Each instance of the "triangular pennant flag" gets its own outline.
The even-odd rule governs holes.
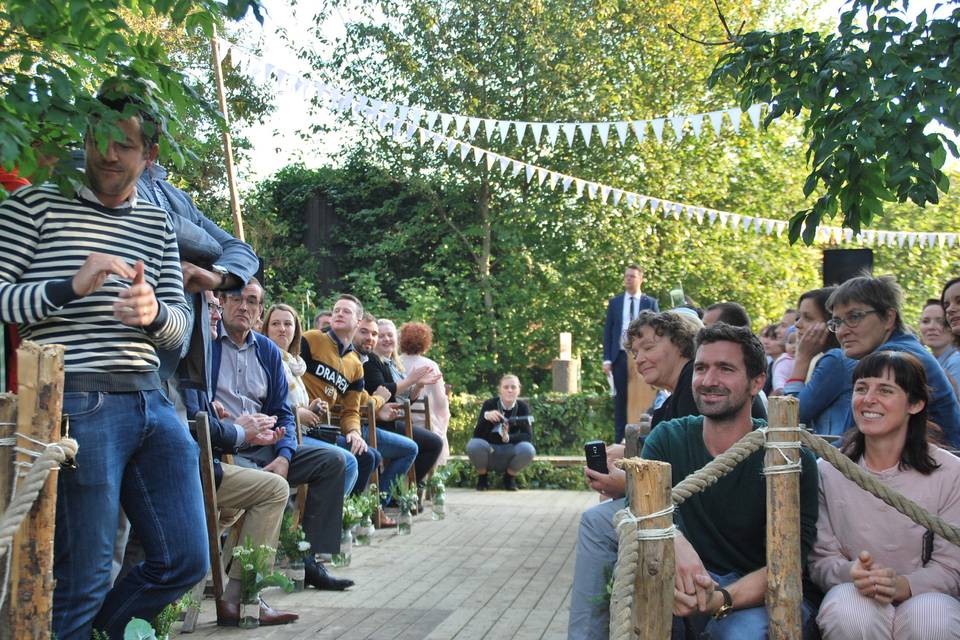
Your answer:
[[[750,106],[747,111],[749,118],[755,129],[759,130],[762,105],[758,103]]]
[[[678,116],[673,116],[669,118],[675,136],[677,141],[681,140],[683,136],[683,126],[686,120],[686,116],[682,115]]]
[[[705,210],[703,207],[696,208],[694,213],[696,220],[698,224],[702,224],[704,216]]]
[[[775,222],[774,220],[767,219],[764,224],[764,228],[767,236],[772,234],[774,228]]]
[[[583,123],[579,125],[579,129],[584,140],[585,145],[589,146],[591,138],[592,133],[593,123]]]
[[[439,150],[442,145],[443,145],[444,141],[443,137],[438,134],[431,132],[434,150]]]
[[[719,218],[721,226],[725,227],[729,218],[729,214],[725,212],[719,212]]]
[[[231,47],[229,42],[218,38],[217,41],[218,49],[218,53],[217,60],[218,64],[222,65],[223,61],[229,52]]]
[[[551,189],[555,189],[558,181],[561,176],[555,172],[550,172],[548,178],[548,184]]]
[[[469,135],[470,139],[474,138],[477,130],[481,122],[479,118],[470,117],[468,121],[469,131]]]
[[[660,199],[652,198],[649,200],[650,204],[650,209],[652,214],[656,213],[660,203]]]
[[[722,120],[724,111],[714,111],[707,114],[707,115],[715,133],[719,135],[721,132],[722,124]]]
[[[410,110],[408,106],[399,106],[397,116],[401,121],[406,121],[408,115]]]
[[[946,234],[941,233],[937,233],[936,235],[939,246],[942,247],[945,245],[946,241]]]
[[[453,117],[449,114],[444,113],[440,115],[441,129],[441,133],[447,134],[450,125],[453,119]]]
[[[560,128],[559,124],[555,123],[546,123],[545,127],[547,131],[547,143],[551,146],[555,144],[556,139],[559,132]]]
[[[498,158],[499,157],[495,154],[487,152],[486,157],[486,165],[489,172],[492,168]]]
[[[501,142],[506,142],[511,122],[503,120],[504,121],[498,121],[498,131],[500,136]]]
[[[460,157],[461,161],[465,161],[466,158],[470,150],[469,146],[463,143],[459,143],[460,149]]]
[[[530,129],[533,136],[536,144],[539,145],[542,132],[544,127],[543,123],[537,122],[535,123],[529,123]]]
[[[524,164],[526,180],[529,183],[534,173],[534,166],[529,164]]]
[[[702,114],[696,114],[698,115],[693,115],[688,118],[690,124],[693,131],[695,137],[699,138],[702,130],[704,117],[706,117]]]
[[[637,201],[637,194],[628,191],[625,198],[628,206],[634,206]]]
[[[687,221],[691,221],[693,219],[693,215],[694,209],[692,206],[685,206],[687,207],[683,207],[685,216],[686,216]]]
[[[538,186],[542,185],[547,177],[548,172],[545,168],[537,167]]]
[[[475,159],[475,163],[478,167],[483,158],[486,152],[479,148],[473,146],[473,150]]]
[[[581,198],[585,185],[584,181],[577,179],[573,179],[576,187],[576,192],[577,198]]]
[[[642,120],[641,120],[631,122],[631,126],[638,141],[638,143],[642,143],[645,137],[645,134],[647,122]]]
[[[516,160],[512,160],[512,177],[516,177],[520,172],[523,168],[523,164]]]
[[[452,154],[453,150],[457,148],[457,144],[456,142],[452,140],[448,140],[447,143],[447,155],[449,156]]]
[[[675,220],[679,220],[680,214],[681,208],[682,210],[682,205],[675,203],[674,203],[672,207],[672,214]]]
[[[419,143],[421,146],[425,144],[428,138],[428,134],[426,130],[421,128],[417,130],[419,135]]]
[[[408,142],[412,139],[418,129],[411,124],[408,124],[405,132],[402,138],[404,142]]]
[[[615,126],[621,146],[625,146],[627,137],[629,132],[629,123],[622,121],[616,123]]]
[[[731,228],[737,229],[742,216],[734,213],[730,215],[730,223]]]
[[[730,119],[734,132],[738,132],[740,131],[742,112],[739,107],[735,107],[727,110],[727,114]]]
[[[562,125],[563,131],[568,143],[568,146],[572,147],[574,138],[576,131],[576,125],[571,123]]]
[[[439,113],[435,111],[427,111],[426,114],[426,121],[425,119],[426,128],[430,129],[434,129],[438,118],[439,118]]]
[[[504,174],[506,170],[510,163],[510,159],[501,155],[498,159],[501,174]]]
[[[637,205],[639,210],[642,211],[645,207],[647,203],[648,199],[644,196],[639,196],[638,202]]]
[[[375,110],[380,111],[384,109],[385,103],[384,101],[378,99],[374,99],[370,98],[370,104]]]
[[[607,145],[608,136],[609,132],[610,124],[609,122],[596,123],[597,132],[601,142],[604,147]]]
[[[526,128],[527,123],[518,121],[513,123],[514,125],[518,143],[522,144]]]
[[[423,110],[417,107],[413,107],[409,109],[408,116],[409,121],[419,126],[423,114]]]
[[[953,247],[956,241],[956,234],[946,234],[947,240],[947,245],[951,248]]]
[[[600,189],[601,195],[601,202],[605,203],[612,189],[611,187],[602,184]]]
[[[460,115],[456,115],[454,118],[454,136],[461,136],[467,121],[467,117]]]
[[[718,212],[714,210],[710,210],[707,212],[707,216],[711,224],[715,222],[717,218]]]
[[[617,206],[621,199],[623,195],[623,191],[619,189],[612,189],[612,205]]]
[[[907,237],[909,248],[913,248],[916,242],[917,238],[917,234],[915,233],[909,233],[908,232]]]
[[[776,228],[778,236],[782,235],[782,234],[785,230],[787,226],[787,223],[783,221],[777,221],[776,224]]]
[[[564,194],[568,190],[574,179],[569,176],[563,176],[562,183]]]
[[[897,232],[896,237],[899,247],[903,247],[904,244],[907,238],[907,234],[906,233],[901,231],[902,232]]]
[[[495,120],[491,119],[484,119],[483,121],[484,129],[488,143],[492,140],[492,136],[494,131]]]
[[[386,103],[384,106],[384,111],[391,119],[396,115],[397,105],[392,103]],[[351,101],[352,99],[352,94],[348,94],[351,95]]]
[[[848,243],[852,241],[853,237],[853,230],[848,228],[843,230],[844,241]]]
[[[756,218],[755,217],[753,227],[754,225],[754,232],[759,232],[762,220],[761,218]]]
[[[381,112],[378,115],[377,124],[378,130],[385,131],[388,117],[385,113]]]
[[[591,200],[596,198],[597,193],[598,189],[598,184],[591,182],[587,184],[588,196]]]
[[[872,230],[865,230],[863,234],[864,241],[869,245],[873,245],[875,241],[875,232]]]
[[[742,226],[743,230],[748,230],[749,226],[750,227],[753,222],[753,218],[750,216],[744,216],[742,219]]]
[[[659,118],[651,121],[651,125],[653,129],[656,138],[658,142],[662,142],[662,136],[665,122],[663,118]]]

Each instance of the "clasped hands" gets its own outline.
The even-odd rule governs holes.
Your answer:
[[[911,596],[911,589],[907,580],[895,572],[892,568],[882,567],[875,563],[870,553],[864,550],[860,553],[858,558],[850,568],[850,577],[855,587],[862,596],[874,599],[883,604],[891,604],[895,602],[901,602]]]
[[[285,435],[285,430],[276,426],[276,417],[260,413],[239,415],[235,417],[228,413],[219,401],[214,400],[211,405],[219,418],[230,420],[244,430],[244,442],[253,446],[267,446],[272,445],[281,440]]]
[[[718,585],[705,568],[697,553],[683,535],[678,532],[674,540],[674,545],[676,561],[674,601],[674,616],[685,617],[696,614],[711,614],[717,611],[724,603],[723,595],[717,590]]]

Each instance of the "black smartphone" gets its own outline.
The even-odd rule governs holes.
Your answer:
[[[584,447],[587,465],[588,468],[594,471],[605,474],[609,473],[608,469],[605,443],[601,440],[596,440],[585,443]]]

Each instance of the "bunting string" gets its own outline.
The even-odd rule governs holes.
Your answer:
[[[572,188],[577,199],[586,198],[614,206],[626,206],[642,212],[647,206],[653,214],[659,213],[666,219],[716,223],[734,230],[781,236],[787,228],[787,221],[724,211],[650,196],[561,173],[490,151],[446,134],[452,122],[455,134],[463,133],[474,139],[482,123],[488,142],[496,135],[505,142],[513,131],[519,142],[523,142],[527,129],[538,145],[542,138],[552,145],[560,130],[571,147],[577,132],[587,146],[595,136],[606,146],[612,128],[624,145],[630,130],[642,142],[649,126],[657,142],[662,141],[665,123],[669,122],[677,141],[683,138],[686,123],[698,137],[705,118],[719,134],[724,116],[728,118],[734,131],[739,131],[742,113],[739,108],[687,116],[676,116],[643,121],[577,122],[523,122],[478,118],[423,109],[370,98],[321,82],[310,80],[277,67],[226,41],[221,41],[220,63],[229,51],[234,61],[245,73],[263,81],[275,80],[279,87],[291,89],[306,99],[316,97],[319,103],[339,113],[350,112],[370,122],[381,132],[403,142],[414,140],[420,145],[445,150],[448,158],[456,152],[462,162],[485,163],[488,170],[515,177],[522,173],[527,183],[536,182],[537,186],[568,193]],[[819,225],[814,240],[822,243],[931,248],[957,245],[957,232],[932,232],[865,229],[858,233],[837,226]],[[758,128],[762,105],[756,104],[746,111],[753,126]],[[432,129],[439,121],[441,133]]]

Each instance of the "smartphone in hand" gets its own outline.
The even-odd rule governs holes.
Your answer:
[[[607,460],[605,443],[601,440],[595,440],[586,443],[584,446],[587,465],[588,468],[599,473],[608,474],[609,472],[607,464]]]

